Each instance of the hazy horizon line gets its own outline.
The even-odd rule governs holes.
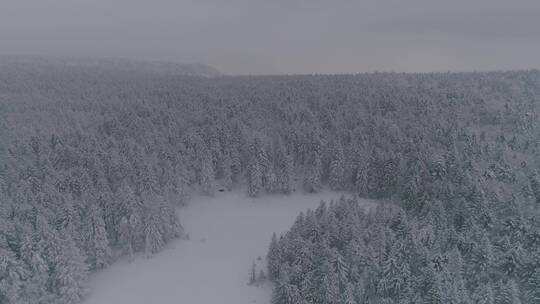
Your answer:
[[[520,68],[501,68],[497,69],[485,68],[477,68],[465,70],[463,69],[449,69],[418,71],[413,71],[381,69],[377,69],[353,72],[298,72],[268,73],[264,72],[258,73],[229,73],[204,62],[187,62],[176,60],[159,59],[149,58],[142,58],[130,56],[110,56],[72,55],[47,55],[31,53],[22,53],[18,54],[12,53],[8,53],[4,54],[0,53],[0,63],[2,63],[2,59],[11,59],[20,60],[29,59],[33,60],[37,63],[41,60],[57,60],[57,62],[51,61],[48,62],[44,61],[40,63],[57,64],[61,64],[62,60],[73,60],[83,62],[86,60],[107,61],[115,61],[119,63],[135,63],[155,65],[169,65],[181,67],[196,67],[198,66],[213,69],[220,74],[212,77],[222,77],[226,76],[233,77],[280,76],[308,76],[331,75],[350,75],[373,74],[408,74],[412,75],[419,74],[458,74],[481,73],[494,73],[515,72],[540,71],[540,67]]]

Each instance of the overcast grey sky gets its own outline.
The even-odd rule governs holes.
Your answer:
[[[336,73],[380,71],[429,71],[540,68],[540,0],[532,0],[279,0],[0,0],[0,54],[16,54],[118,57],[172,61],[186,63],[198,62],[214,66],[224,73],[237,74],[300,73]]]

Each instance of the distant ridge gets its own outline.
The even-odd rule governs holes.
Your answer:
[[[0,57],[0,67],[12,66],[23,66],[27,65],[38,66],[75,67],[86,68],[93,70],[125,72],[128,73],[132,72],[176,76],[189,76],[212,77],[223,75],[218,70],[210,66],[198,63],[190,64],[184,64],[161,61],[147,61],[118,58],[98,57],[88,57],[66,56],[59,57],[16,55],[5,55]]]

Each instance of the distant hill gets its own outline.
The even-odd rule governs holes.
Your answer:
[[[84,57],[58,57],[36,56],[0,56],[0,68],[22,68],[31,66],[34,69],[40,66],[44,67],[67,68],[84,68],[93,71],[131,73],[141,73],[157,75],[190,76],[212,77],[222,75],[217,69],[203,64],[184,64],[160,61],[144,61],[116,58]]]

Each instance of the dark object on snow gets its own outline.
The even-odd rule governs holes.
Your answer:
[[[225,189],[221,188],[217,190],[220,192],[225,192]]]

